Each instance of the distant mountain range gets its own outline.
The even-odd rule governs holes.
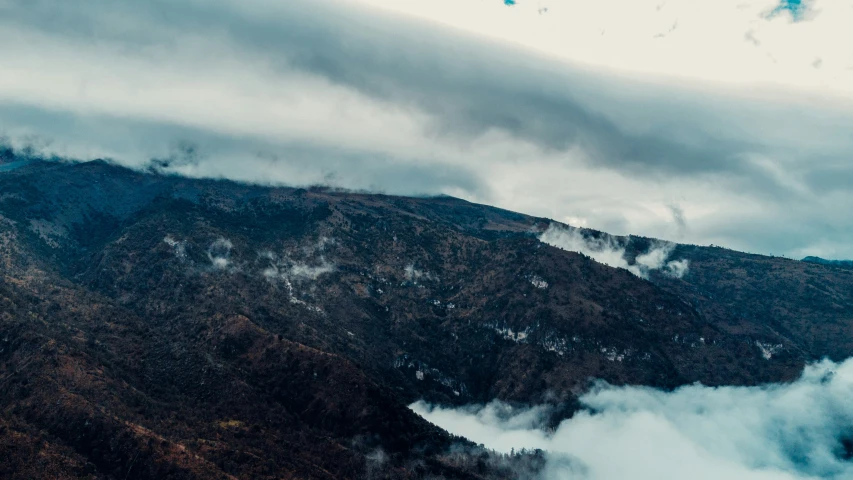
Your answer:
[[[501,401],[556,404],[554,422],[574,412],[577,397],[594,377],[614,383],[670,388],[695,382],[711,385],[747,385],[794,379],[806,362],[824,357],[840,360],[853,355],[853,271],[818,262],[752,255],[714,247],[674,245],[671,256],[690,263],[682,277],[651,269],[646,278],[538,240],[554,222],[447,197],[411,198],[310,189],[273,188],[138,172],[101,161],[82,163],[48,162],[7,153],[0,177],[0,454],[0,478],[397,478],[513,478],[541,467],[539,454],[496,455],[445,433],[405,407],[417,399],[448,405]],[[656,240],[577,229],[584,239],[618,243],[637,262],[657,244]]]
[[[840,266],[853,267],[853,260],[830,260],[819,257],[813,256],[808,256],[804,258],[803,257],[802,261],[812,263],[827,265]]]

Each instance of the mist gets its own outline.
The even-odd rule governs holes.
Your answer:
[[[689,262],[685,259],[679,259],[669,260],[676,244],[663,241],[656,241],[652,243],[647,251],[630,261],[626,255],[626,246],[624,241],[606,234],[597,238],[587,237],[578,229],[551,224],[548,229],[539,236],[539,240],[552,246],[566,250],[583,254],[602,264],[627,270],[639,277],[647,279],[651,271],[658,270],[669,276],[676,278],[681,278],[689,271]]]
[[[839,364],[826,360],[806,367],[801,377],[791,384],[772,384],[754,387],[711,387],[695,384],[668,392],[645,387],[620,387],[599,383],[580,398],[583,409],[551,431],[544,427],[549,407],[515,408],[496,401],[484,406],[443,408],[420,402],[411,405],[412,410],[438,426],[500,452],[523,448],[547,450],[547,463],[540,479],[623,480],[711,479],[762,480],[848,479],[853,477],[853,369],[852,359]]]

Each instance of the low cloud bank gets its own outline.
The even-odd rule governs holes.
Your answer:
[[[626,246],[619,240],[609,235],[598,238],[585,237],[579,229],[551,224],[548,229],[539,236],[539,241],[566,250],[583,254],[600,263],[613,267],[626,269],[637,276],[643,278],[648,278],[650,271],[659,270],[665,274],[677,278],[681,278],[688,272],[689,263],[686,259],[670,260],[671,255],[675,247],[672,243],[661,241],[654,242],[645,253],[639,255],[631,262],[626,255]]]
[[[813,12],[796,20],[786,8],[769,16],[781,0],[703,2],[650,0],[582,2],[520,0],[510,9],[497,0],[475,2],[375,0],[346,1],[190,0],[143,2],[92,0],[88,2],[0,0],[0,124],[0,144],[37,156],[81,159],[110,158],[126,166],[189,176],[302,187],[316,185],[401,195],[444,194],[567,222],[569,213],[597,229],[726,245],[736,249],[801,257],[851,258],[853,192],[851,78],[849,48],[837,40],[849,29],[853,12],[843,1],[815,0],[796,12]],[[737,83],[721,88],[705,79],[735,75]],[[829,83],[844,90],[843,101],[831,101]],[[801,94],[777,90],[780,84],[804,87]],[[657,77],[629,74],[632,64]],[[703,82],[684,81],[692,70]],[[423,16],[387,14],[385,8]]]
[[[813,479],[836,480],[853,478],[853,363],[852,359],[838,364],[826,360],[807,367],[799,380],[790,384],[774,384],[756,387],[707,387],[697,384],[668,392],[642,387],[616,387],[602,383],[580,398],[584,409],[552,431],[544,428],[547,408],[515,409],[499,402],[493,402],[485,406],[447,409],[420,402],[411,405],[412,410],[442,428],[498,451],[538,448],[548,452],[546,466],[538,478],[544,479],[613,480],[721,479],[740,480],[798,480]]]

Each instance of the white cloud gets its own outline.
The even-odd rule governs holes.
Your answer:
[[[212,242],[208,248],[206,254],[214,270],[226,270],[231,264],[231,252],[233,248],[233,244],[230,240],[221,237]]]
[[[772,15],[783,0],[720,0],[712,2],[697,2],[693,0],[601,0],[594,2],[570,0],[519,0],[508,9],[501,0],[486,1],[435,0],[428,2],[413,0],[356,0],[362,3],[418,17],[528,48],[555,58],[653,78],[688,78],[694,81],[738,85],[758,83],[825,95],[830,92],[847,102],[853,95],[853,60],[847,43],[838,40],[849,36],[848,28],[853,21],[853,2],[838,0],[803,1],[803,21],[795,22],[789,10]]]
[[[292,278],[311,280],[315,280],[321,275],[333,272],[335,269],[334,265],[325,260],[325,258],[321,258],[319,265],[310,265],[302,263],[293,263],[287,271],[287,275]]]
[[[182,261],[186,261],[187,257],[186,248],[186,241],[181,241],[175,240],[172,236],[168,235],[162,240],[172,248],[176,257],[177,258]]]
[[[595,237],[585,235],[580,229],[552,224],[538,238],[542,242],[561,249],[583,254],[600,263],[613,267],[625,269],[637,276],[643,278],[648,278],[649,273],[654,270],[662,270],[665,274],[681,279],[688,271],[689,263],[686,259],[668,260],[675,247],[672,243],[660,241],[653,241],[646,252],[638,255],[631,262],[626,255],[626,247],[624,240],[605,234]]]
[[[547,408],[513,409],[497,402],[481,407],[449,409],[418,403],[411,406],[414,411],[447,430],[499,451],[537,448],[549,451],[548,464],[542,479],[620,480],[628,478],[636,480],[728,479],[737,480],[797,480],[814,479],[839,480],[853,477],[853,463],[849,458],[853,444],[853,405],[848,401],[853,392],[853,359],[840,364],[826,361],[807,367],[800,379],[793,383],[755,387],[709,387],[694,385],[667,392],[641,387],[617,387],[601,384],[580,398],[585,408],[552,432],[541,428]]]
[[[465,437],[478,443],[482,443],[488,448],[503,453],[509,453],[514,449],[547,449],[550,443],[548,435],[542,428],[542,418],[548,412],[548,407],[535,407],[528,409],[516,409],[509,405],[496,401],[483,406],[476,406],[453,409],[433,406],[421,400],[408,407],[431,422],[451,432]]]
[[[682,278],[688,273],[689,269],[689,261],[685,259],[680,259],[667,262],[665,266],[665,273],[675,278]]]
[[[417,284],[422,278],[430,281],[437,280],[437,278],[429,272],[421,270],[416,268],[414,264],[408,264],[404,269],[404,278],[408,281]]]
[[[335,243],[334,239],[322,237],[316,242],[305,246],[297,251],[301,250],[302,255],[300,259],[294,259],[287,253],[281,256],[269,251],[263,252],[259,255],[267,264],[260,274],[271,282],[282,282],[287,290],[291,303],[305,305],[310,309],[319,312],[323,312],[318,307],[309,305],[303,300],[298,298],[295,286],[308,282],[312,282],[324,275],[334,272],[336,268],[333,262],[327,260],[325,255],[326,247]]]

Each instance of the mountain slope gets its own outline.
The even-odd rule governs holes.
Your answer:
[[[803,262],[815,263],[818,264],[845,267],[853,267],[853,260],[830,260],[819,257],[813,256],[808,256],[802,259]]]
[[[56,163],[9,158],[0,177],[0,326],[4,340],[0,397],[5,443],[24,453],[42,441],[57,472],[88,472],[95,477],[155,478],[171,471],[174,478],[264,477],[356,478],[380,461],[391,477],[404,478],[430,472],[448,476],[499,476],[536,458],[492,458],[482,465],[464,465],[448,453],[453,443],[465,444],[417,418],[404,406],[417,399],[454,404],[502,400],[562,403],[567,414],[590,378],[668,388],[697,381],[709,384],[748,384],[793,379],[808,360],[827,355],[839,359],[853,354],[853,278],[843,269],[703,247],[677,246],[672,256],[690,261],[689,274],[679,279],[653,272],[649,280],[537,241],[549,221],[449,198],[405,198],[310,189],[272,188],[134,172],[104,162]],[[647,250],[650,239],[623,239],[633,254]]]

